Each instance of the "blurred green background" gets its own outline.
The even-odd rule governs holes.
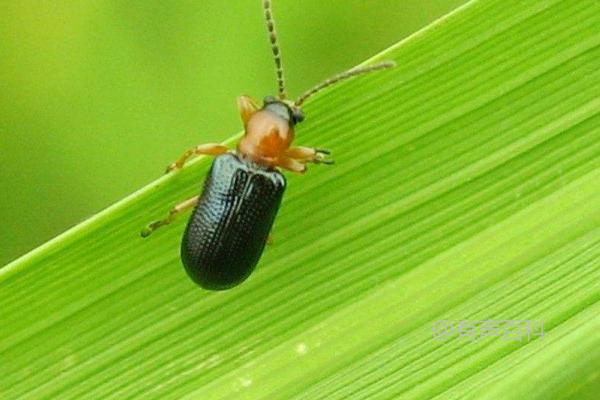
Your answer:
[[[141,0],[67,1],[13,0],[0,3],[0,170],[2,225],[0,232],[0,266],[8,262],[90,216],[161,175],[165,167],[186,149],[201,142],[222,140],[239,131],[240,123],[235,104],[237,95],[248,94],[260,99],[275,90],[274,69],[263,20],[260,0],[225,1]],[[356,65],[462,4],[467,0],[273,0],[290,95],[295,95],[332,74]]]

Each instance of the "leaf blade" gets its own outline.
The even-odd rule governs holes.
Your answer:
[[[183,220],[146,241],[136,238],[140,227],[198,189],[198,179],[209,167],[205,158],[175,176],[166,176],[78,227],[0,271],[2,319],[12,330],[0,339],[0,354],[12,363],[2,363],[0,378],[6,397],[111,397],[296,398],[426,398],[447,393],[459,397],[477,389],[481,397],[498,398],[508,383],[530,373],[546,359],[541,355],[516,372],[502,372],[503,360],[547,343],[539,340],[518,347],[499,340],[469,347],[457,340],[443,346],[432,342],[429,327],[438,318],[540,317],[550,322],[548,336],[573,323],[587,333],[598,317],[581,326],[572,322],[596,309],[598,298],[592,284],[598,277],[598,264],[588,255],[597,251],[597,188],[599,165],[600,101],[598,6],[594,1],[543,2],[491,1],[470,3],[457,12],[378,57],[403,61],[396,70],[346,83],[319,96],[306,106],[308,118],[299,132],[300,142],[334,149],[338,164],[332,169],[314,168],[307,177],[293,177],[275,228],[276,244],[265,252],[258,270],[248,282],[231,292],[216,294],[202,293],[189,282],[179,265],[177,248]],[[524,295],[553,291],[558,294],[544,299],[557,309],[539,307]],[[477,309],[477,290],[482,290],[502,306]],[[542,398],[547,393],[537,385],[513,382],[510,386]],[[568,286],[538,276],[544,261],[552,278],[569,275]],[[507,285],[515,275],[526,281],[522,293],[513,293]],[[568,335],[547,345],[564,351],[572,341]],[[433,364],[433,360],[458,369],[456,376]],[[567,395],[564,377],[554,385]],[[583,349],[592,349],[594,340],[583,340]],[[495,383],[491,389],[481,386],[488,378]],[[567,263],[570,256],[582,263]],[[591,360],[581,368],[589,372]]]

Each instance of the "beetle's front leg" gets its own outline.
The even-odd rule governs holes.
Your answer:
[[[212,155],[214,156],[223,154],[227,152],[228,148],[223,145],[215,143],[210,143],[206,144],[202,144],[190,149],[183,153],[181,157],[167,167],[166,173],[172,172],[170,171],[181,169],[183,166],[190,158],[201,155]]]
[[[331,159],[326,158],[331,153],[327,150],[301,146],[296,147],[292,147],[285,151],[285,156],[295,160],[302,163],[319,163],[331,165],[335,162]]]
[[[195,196],[195,197],[188,199],[177,205],[172,208],[166,218],[151,223],[147,226],[141,231],[141,236],[146,237],[153,233],[157,229],[162,226],[170,224],[176,217],[179,214],[187,210],[196,206],[199,200],[199,196]]]

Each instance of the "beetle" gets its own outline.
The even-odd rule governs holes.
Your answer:
[[[286,187],[286,180],[280,169],[303,174],[308,163],[323,164],[332,164],[328,151],[324,149],[292,145],[296,125],[304,120],[302,105],[306,99],[323,89],[338,82],[360,74],[392,67],[394,63],[389,61],[349,70],[328,79],[304,93],[295,101],[287,100],[281,57],[270,0],[263,0],[263,9],[276,68],[278,88],[278,97],[266,96],[261,107],[249,96],[240,96],[237,102],[245,132],[234,151],[221,144],[213,143],[199,145],[187,151],[167,168],[167,173],[180,170],[191,157],[202,155],[216,156],[205,180],[201,194],[185,201],[172,208],[166,218],[153,222],[142,230],[141,235],[146,238],[159,227],[170,224],[179,213],[194,208],[184,233],[181,245],[181,260],[189,277],[202,288],[210,290],[224,290],[235,286],[247,279],[257,264],[266,244]]]

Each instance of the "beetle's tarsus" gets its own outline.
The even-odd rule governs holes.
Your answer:
[[[334,164],[334,160],[326,157],[332,153],[328,150],[324,149],[315,149],[316,153],[315,158],[311,161],[317,164],[321,164],[330,165]]]
[[[168,219],[157,221],[156,221],[150,224],[143,229],[142,228],[141,235],[142,237],[146,237],[150,236],[153,232],[162,226],[167,225],[171,222],[171,218],[166,218]]]
[[[143,238],[145,238],[149,236],[153,233],[154,229],[152,229],[149,225],[141,230],[140,235]]]
[[[173,209],[169,211],[169,215],[166,219],[156,221],[151,223],[141,231],[141,236],[143,237],[147,237],[160,227],[168,225],[173,221],[178,211],[175,209]]]
[[[171,173],[172,172],[176,172],[182,169],[182,165],[175,163],[171,163],[173,164],[168,165],[165,170],[165,174]]]
[[[199,196],[195,196],[191,198],[186,200],[169,210],[168,216],[164,219],[153,222],[146,226],[140,233],[143,238],[147,237],[153,233],[156,230],[162,226],[165,226],[170,224],[174,221],[178,214],[187,210],[195,206],[198,202]]]

